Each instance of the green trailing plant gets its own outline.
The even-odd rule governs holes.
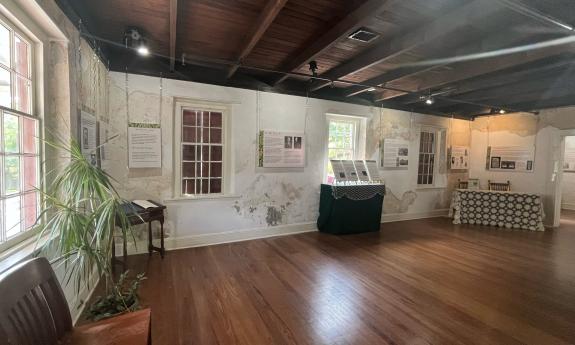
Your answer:
[[[73,283],[77,294],[84,284],[89,287],[94,273],[105,279],[106,292],[116,293],[111,261],[115,231],[118,229],[124,242],[130,237],[135,243],[135,238],[124,208],[127,201],[122,199],[112,183],[112,177],[98,167],[93,165],[82,153],[79,143],[72,139],[69,144],[62,140],[54,142],[45,141],[47,145],[60,152],[64,152],[70,157],[67,165],[48,174],[45,179],[49,181],[45,190],[39,189],[42,196],[42,210],[36,222],[39,230],[39,245],[42,253],[50,257],[53,265],[64,268],[64,281],[66,285]],[[136,278],[136,288],[142,279]],[[127,277],[121,275],[122,285]],[[123,301],[122,306],[129,305],[129,301]],[[123,294],[116,296],[121,299]]]
[[[95,321],[115,315],[119,313],[134,311],[138,309],[140,305],[138,291],[141,282],[147,278],[142,274],[138,274],[133,280],[128,280],[129,270],[120,275],[119,279],[108,294],[104,296],[98,296],[95,301],[90,307],[88,312],[88,316],[91,320]]]

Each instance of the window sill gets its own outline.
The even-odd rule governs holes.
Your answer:
[[[445,189],[448,187],[444,186],[428,186],[418,185],[416,189],[417,190],[438,190]]]
[[[212,200],[229,199],[238,199],[242,196],[238,194],[221,194],[219,195],[205,195],[197,196],[181,197],[177,197],[169,199],[165,199],[164,202],[168,204],[171,203],[176,203],[190,201]]]
[[[11,267],[23,261],[31,258],[34,256],[36,247],[36,236],[31,236],[31,237],[4,251],[0,253],[0,273],[1,273],[7,270]]]

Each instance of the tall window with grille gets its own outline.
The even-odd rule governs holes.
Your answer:
[[[358,139],[359,121],[351,118],[343,117],[335,117],[329,119],[328,130],[328,150],[327,154],[328,158],[327,171],[327,178],[328,182],[332,182],[334,173],[329,160],[351,160],[356,159],[357,151]]]
[[[434,181],[435,162],[436,148],[436,133],[432,131],[421,131],[420,136],[419,158],[418,167],[418,179],[417,181],[418,185],[433,185]]]
[[[40,168],[39,137],[39,119],[35,116],[33,107],[32,46],[29,40],[13,26],[9,24],[0,17],[0,181],[0,250],[5,248],[21,239],[34,224],[39,211],[39,194],[36,189],[39,184]]]
[[[222,110],[216,110],[193,108],[182,108],[181,115],[181,192],[183,196],[206,194],[223,194],[224,180],[224,141],[225,115]]]

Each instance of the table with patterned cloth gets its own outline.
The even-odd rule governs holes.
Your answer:
[[[385,193],[385,185],[380,184],[376,185],[360,185],[336,186],[321,184],[319,215],[317,222],[318,229],[322,232],[337,234],[343,234],[358,233],[376,231],[380,229],[383,200]]]
[[[453,192],[452,203],[450,209],[450,214],[453,218],[453,224],[472,224],[496,226],[514,229],[521,229],[537,231],[544,231],[543,221],[544,215],[542,202],[540,196],[535,194],[515,192],[459,189]]]

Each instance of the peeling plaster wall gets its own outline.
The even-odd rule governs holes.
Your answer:
[[[380,141],[385,138],[410,140],[409,159],[410,163],[407,170],[380,170],[387,184],[387,194],[384,200],[383,215],[399,215],[403,217],[427,215],[431,212],[444,210],[449,207],[452,189],[456,186],[458,179],[467,180],[467,171],[449,171],[446,162],[440,162],[439,171],[447,177],[446,188],[417,188],[417,165],[419,146],[419,133],[422,126],[429,126],[447,129],[446,146],[470,146],[470,121],[432,116],[387,109],[379,109],[379,113],[371,118],[368,124],[366,152],[368,158],[379,160],[380,156]]]
[[[299,97],[173,80],[163,80],[163,98],[160,112],[160,82],[158,78],[130,74],[128,80],[130,121],[162,122],[162,169],[127,169],[127,159],[125,74],[112,72],[110,80],[110,120],[118,138],[113,142],[111,175],[118,180],[125,197],[134,199],[143,198],[159,200],[168,205],[167,232],[174,238],[294,224],[313,223],[317,220],[319,204],[319,187],[323,180],[326,158],[327,130],[326,113],[358,116],[366,118],[366,148],[367,158],[379,159],[379,139],[383,136],[402,136],[412,141],[409,172],[382,171],[389,188],[384,207],[384,214],[420,215],[448,208],[451,188],[418,190],[416,185],[418,137],[418,128],[422,124],[454,129],[453,144],[469,145],[469,125],[467,121],[449,119],[390,110],[369,107],[314,99]],[[231,197],[215,199],[173,200],[173,139],[174,97],[200,101],[213,101],[231,104],[232,169],[233,189]],[[256,134],[258,128],[306,132],[306,167],[302,169],[264,169],[256,167]]]

